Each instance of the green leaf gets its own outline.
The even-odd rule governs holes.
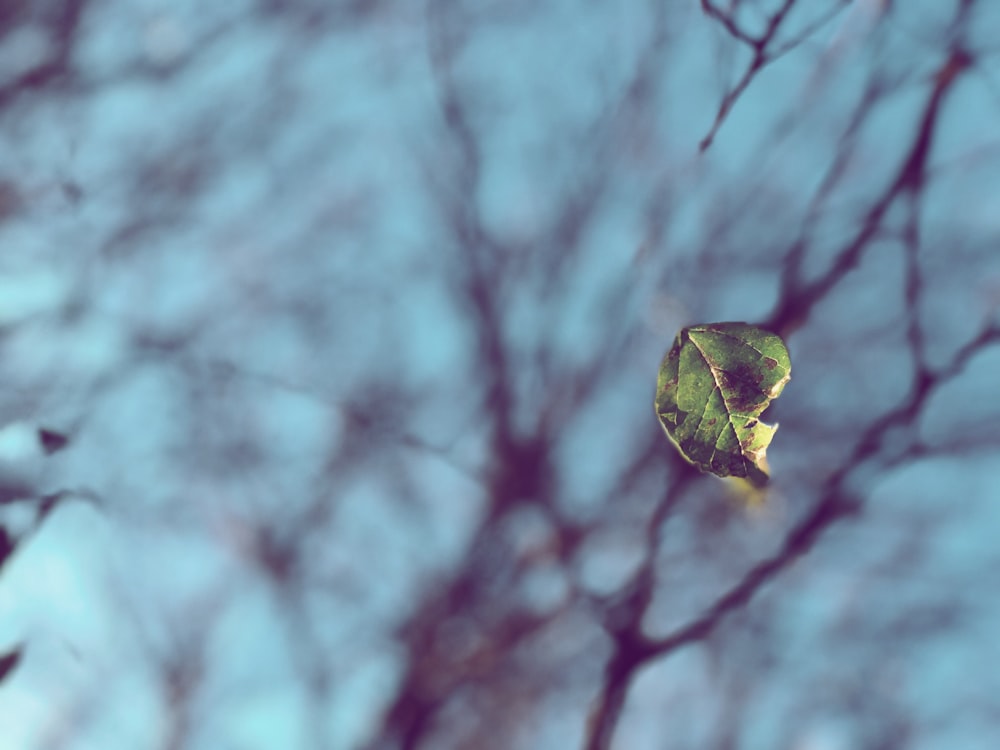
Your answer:
[[[759,421],[760,415],[781,392],[790,377],[791,364],[787,348],[779,336],[741,322],[727,322],[693,326],[682,329],[661,363],[657,382],[655,409],[661,424],[684,458],[701,470],[722,477],[730,476],[744,478],[759,487],[768,481],[768,469],[765,454],[778,425],[769,426]]]

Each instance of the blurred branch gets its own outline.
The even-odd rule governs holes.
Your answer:
[[[752,56],[740,79],[723,96],[710,129],[699,144],[699,150],[703,152],[709,148],[733,107],[759,73],[769,64],[800,44],[825,25],[847,6],[851,0],[841,0],[832,10],[809,25],[797,36],[776,48],[771,48],[776,36],[788,14],[796,4],[797,0],[783,0],[782,5],[769,17],[765,30],[759,35],[752,35],[738,25],[732,11],[724,11],[710,0],[701,0],[701,6],[706,15],[720,23],[732,37],[750,47]]]
[[[46,61],[24,72],[0,87],[0,111],[8,106],[19,96],[26,92],[54,88],[65,84],[73,75],[71,64],[76,40],[86,10],[86,0],[62,0],[46,24],[55,43],[53,52]]]
[[[946,95],[959,79],[961,73],[971,65],[971,57],[964,49],[954,48],[936,73],[934,84],[909,151],[893,180],[867,212],[861,226],[852,239],[839,253],[830,268],[815,280],[807,283],[800,280],[801,264],[796,254],[804,252],[804,248],[796,247],[783,275],[780,301],[766,323],[767,327],[785,337],[804,324],[811,312],[852,269],[856,267],[863,253],[881,226],[883,218],[898,196],[903,192],[918,193],[923,190],[926,165],[936,127]]]

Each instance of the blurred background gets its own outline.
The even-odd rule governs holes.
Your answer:
[[[239,0],[222,4],[144,0],[5,0],[0,9],[0,742],[4,750],[718,749],[995,748],[1000,731],[1000,549],[1000,402],[996,399],[1000,341],[1000,4],[987,0]],[[757,496],[684,465],[658,425],[652,406],[658,362],[683,324],[744,320],[783,334],[792,353],[792,380],[765,418],[782,424],[768,452],[774,481]]]

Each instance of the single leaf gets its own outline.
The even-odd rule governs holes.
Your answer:
[[[765,452],[777,428],[759,421],[760,415],[781,392],[790,377],[791,364],[787,348],[779,336],[741,322],[728,322],[693,326],[682,329],[662,361],[658,375],[655,408],[661,424],[684,458],[701,470],[722,477],[731,476],[747,479],[756,486],[763,486],[769,479]]]

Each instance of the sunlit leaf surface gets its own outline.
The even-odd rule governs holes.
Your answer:
[[[731,476],[747,479],[757,486],[765,484],[769,475],[765,452],[778,426],[761,423],[759,416],[781,392],[790,377],[790,359],[784,342],[776,335],[745,323],[729,322],[693,326],[682,329],[661,363],[658,377],[655,405],[657,415],[666,432],[685,458],[701,470],[722,477]]]

